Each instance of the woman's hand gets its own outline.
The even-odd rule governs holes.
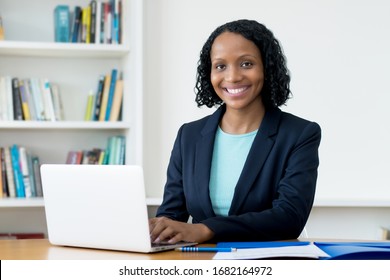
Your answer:
[[[175,221],[165,217],[159,217],[157,218],[153,218],[149,220],[150,234],[152,242],[159,243],[157,242],[166,241],[170,243],[176,243],[181,241],[185,241],[201,243],[206,241],[212,238],[214,234],[208,227],[203,224],[193,224]]]

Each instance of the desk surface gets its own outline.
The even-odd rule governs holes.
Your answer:
[[[47,239],[26,239],[22,240],[0,240],[0,260],[40,260],[53,259],[62,260],[66,259],[75,260],[80,260],[84,259],[89,260],[96,260],[100,259],[109,260],[120,260],[124,259],[143,260],[205,260],[212,259],[215,253],[203,252],[181,252],[172,250],[168,251],[148,254],[116,251],[79,248],[56,246],[51,245]]]

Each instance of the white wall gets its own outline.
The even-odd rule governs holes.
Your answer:
[[[275,0],[271,1],[259,0],[190,0],[145,0],[145,81],[144,136],[145,142],[144,161],[148,191],[147,196],[162,196],[166,169],[177,130],[182,123],[199,118],[214,111],[206,108],[198,109],[194,100],[194,91],[196,68],[200,49],[211,32],[218,26],[228,21],[243,18],[255,19],[269,27],[280,41],[284,49],[292,75],[291,86],[294,96],[283,109],[319,123],[323,131],[323,138],[320,149],[321,160],[317,192],[317,198],[321,200],[356,200],[358,205],[360,200],[390,200],[390,174],[387,170],[390,165],[387,161],[390,156],[390,130],[387,122],[390,118],[388,107],[389,94],[387,85],[390,61],[390,18],[388,14],[390,3],[385,0],[316,0]],[[309,225],[335,236],[342,222],[332,222],[340,210],[353,218],[360,213],[360,208],[335,208],[319,207],[314,210]],[[374,214],[366,219],[371,220],[370,226],[375,229],[363,232],[356,238],[377,238],[377,228],[387,222],[385,217],[375,220],[379,215]],[[362,224],[357,221],[343,234],[358,232]]]

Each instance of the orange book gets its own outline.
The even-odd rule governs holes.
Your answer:
[[[101,105],[99,119],[99,121],[104,121],[105,119],[106,112],[108,100],[109,91],[110,87],[111,79],[111,75],[109,74],[108,73],[105,77],[104,85],[103,89],[103,93]]]
[[[119,81],[118,79],[115,88],[114,96],[113,100],[112,107],[110,115],[110,121],[118,121],[119,119],[119,115],[121,110],[123,95],[123,80],[120,79]]]

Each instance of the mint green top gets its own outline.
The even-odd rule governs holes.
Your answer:
[[[241,173],[250,149],[257,132],[257,130],[249,133],[236,135],[223,132],[220,126],[217,130],[214,145],[211,168],[209,188],[210,197],[215,215],[227,216],[229,211],[232,200],[237,182]]]

